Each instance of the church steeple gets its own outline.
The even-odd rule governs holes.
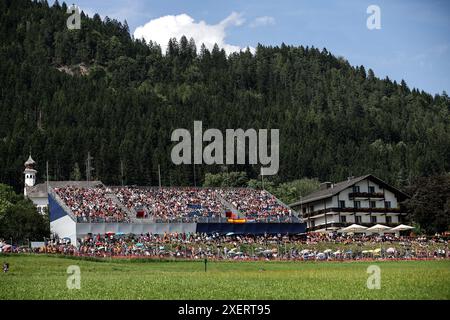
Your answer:
[[[31,154],[31,152],[28,159],[24,164],[26,168],[34,166],[36,162],[32,159]]]
[[[25,180],[24,193],[25,197],[27,194],[27,187],[32,187],[35,185],[36,179],[36,175],[37,171],[33,168],[36,163],[32,158],[30,153],[28,160],[24,163],[25,169],[23,173],[24,173]]]

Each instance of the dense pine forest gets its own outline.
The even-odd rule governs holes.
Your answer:
[[[50,180],[85,179],[85,163],[88,151],[93,157],[93,177],[110,184],[158,185],[158,165],[160,165],[163,185],[201,185],[206,172],[245,171],[250,178],[258,178],[259,166],[199,166],[173,165],[170,158],[172,131],[177,128],[193,129],[193,120],[202,120],[204,129],[278,128],[280,132],[280,172],[273,180],[283,182],[305,177],[337,181],[351,175],[372,173],[397,186],[406,186],[416,177],[450,172],[450,100],[445,92],[435,96],[389,79],[379,79],[369,67],[353,66],[342,57],[337,57],[325,49],[281,44],[277,46],[258,45],[254,55],[249,50],[229,55],[217,46],[210,50],[184,37],[170,40],[167,52],[162,52],[158,44],[133,39],[126,22],[82,15],[81,30],[69,30],[66,26],[67,4],[57,2],[51,6],[46,1],[0,0],[0,181],[19,189],[23,184],[23,164],[31,150],[33,158],[37,161],[38,181],[44,181],[48,160]]]

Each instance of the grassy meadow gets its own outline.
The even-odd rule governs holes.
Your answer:
[[[40,255],[0,255],[0,262],[10,262],[10,272],[0,274],[0,299],[450,299],[450,260],[428,261],[330,262],[278,262],[274,261],[262,262],[208,262],[206,273],[203,261],[163,261],[141,260],[93,260]],[[368,289],[366,283],[369,276],[366,269],[371,265],[377,265],[381,271],[381,289]],[[81,288],[69,290],[66,284],[69,275],[66,269],[71,265],[79,266],[81,275]]]

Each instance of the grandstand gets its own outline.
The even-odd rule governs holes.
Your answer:
[[[121,203],[136,213],[136,217],[141,217],[140,212],[144,212],[144,217],[159,220],[187,219],[199,217],[220,218],[226,208],[217,194],[217,191],[212,189],[192,188],[149,188],[127,187],[120,187],[113,189],[115,195],[117,196]]]
[[[257,190],[249,188],[235,188],[147,187],[127,186],[123,187],[105,186],[101,181],[91,182],[66,181],[68,182],[49,182],[48,187],[48,195],[51,226],[52,231],[61,238],[70,238],[73,244],[77,239],[90,234],[120,233],[127,234],[142,234],[146,233],[161,234],[169,232],[191,233],[196,232],[212,233],[261,234],[292,234],[304,232],[305,227],[298,214],[265,190]]]
[[[64,187],[56,188],[54,190],[56,194],[70,210],[79,222],[88,222],[92,221],[107,222],[129,222],[128,212],[115,199],[115,195],[108,189],[103,186],[98,186],[89,188],[74,186],[68,186]]]
[[[236,209],[244,215],[246,219],[259,220],[262,218],[274,218],[279,220],[284,218],[293,216],[293,211],[266,190],[257,190],[250,188],[229,188],[225,189],[219,189],[218,192],[223,199],[224,199]]]

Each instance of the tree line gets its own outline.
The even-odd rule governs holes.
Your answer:
[[[127,23],[96,15],[89,17],[82,13],[81,30],[67,30],[67,4],[56,1],[51,7],[47,1],[0,0],[0,150],[0,180],[20,191],[23,186],[23,164],[30,150],[37,163],[38,180],[45,181],[48,160],[50,180],[86,179],[85,162],[88,151],[93,157],[93,177],[111,185],[127,184],[158,185],[160,171],[162,185],[202,185],[207,173],[216,174],[226,171],[243,171],[251,179],[259,180],[259,165],[196,165],[173,165],[170,159],[171,133],[176,128],[192,128],[194,120],[201,120],[206,128],[280,129],[280,169],[278,175],[272,178],[277,185],[306,178],[327,181],[345,180],[347,176],[371,173],[398,187],[410,185],[418,177],[450,172],[450,100],[445,92],[435,96],[387,78],[381,79],[375,76],[374,71],[363,66],[353,66],[343,58],[335,57],[327,49],[281,44],[277,46],[257,45],[254,55],[249,50],[228,54],[216,45],[212,50],[185,37],[170,40],[167,51],[163,53],[159,44],[132,38]]]

